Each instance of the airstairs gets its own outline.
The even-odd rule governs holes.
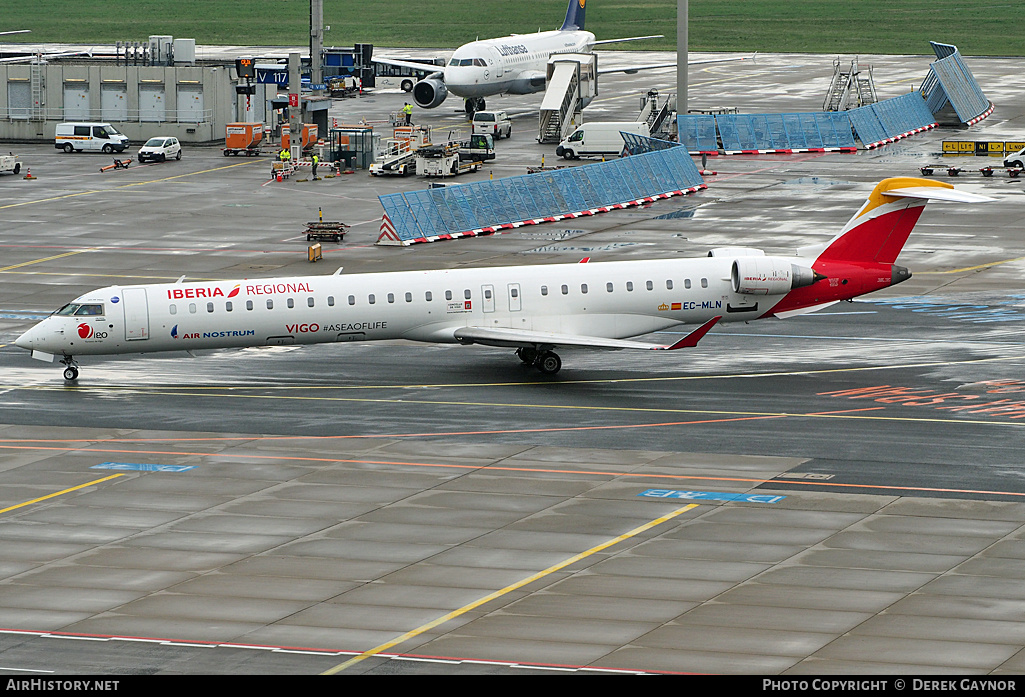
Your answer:
[[[641,100],[641,108],[638,120],[648,124],[651,137],[664,140],[672,140],[676,133],[676,121],[673,117],[676,110],[676,95],[669,95],[660,107],[658,90],[651,89]]]
[[[860,67],[856,56],[851,62],[850,69],[845,71],[841,66],[841,61],[839,57],[834,60],[834,74],[826,97],[823,104],[823,111],[843,111],[876,103],[878,99],[875,90],[871,66],[864,72]]]
[[[547,79],[545,95],[539,111],[539,123],[538,142],[545,144],[555,144],[560,142],[578,125],[582,122],[582,109],[593,99],[597,92],[597,57],[593,54],[555,54],[549,60],[547,70]]]

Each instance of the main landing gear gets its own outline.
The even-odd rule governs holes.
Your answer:
[[[472,120],[473,116],[477,111],[482,111],[487,107],[484,98],[466,98],[464,102],[464,109],[468,120]]]
[[[66,366],[63,374],[66,381],[73,381],[77,379],[79,375],[79,370],[77,362],[70,355],[66,355],[59,361]]]
[[[561,359],[556,353],[550,350],[540,350],[533,348],[521,347],[516,350],[517,357],[525,364],[532,365],[538,369],[541,373],[548,375],[553,375],[559,372],[562,364]]]

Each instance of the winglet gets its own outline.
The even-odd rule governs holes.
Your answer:
[[[722,316],[716,316],[711,319],[671,346],[661,347],[665,350],[674,350],[682,348],[692,348],[696,346],[700,339],[718,323],[722,318]]]

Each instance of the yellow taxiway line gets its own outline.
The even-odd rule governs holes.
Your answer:
[[[614,545],[631,538],[672,519],[687,511],[696,508],[698,504],[688,504],[619,536],[615,537],[495,592],[489,594],[475,601],[412,630],[392,640],[364,652],[322,673],[324,675],[336,674],[355,664],[388,650],[408,640],[416,637],[489,602],[551,574]]]
[[[5,508],[0,510],[1,514],[27,506],[56,497],[110,480],[120,477],[127,476],[123,473],[119,473],[73,487],[28,501]]]

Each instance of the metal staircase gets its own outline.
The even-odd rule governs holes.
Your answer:
[[[675,95],[669,95],[662,106],[658,105],[659,97],[658,91],[653,89],[648,92],[646,96],[642,98],[641,111],[638,120],[648,124],[651,137],[668,140],[671,136],[675,136],[675,120],[673,116],[676,109],[676,100]]]
[[[30,121],[41,122],[45,120],[45,62],[37,59],[31,62],[30,73],[31,97],[30,116]]]
[[[834,61],[834,73],[823,106],[823,111],[843,111],[875,103],[878,101],[875,89],[871,65],[867,71],[867,75],[862,72],[856,56],[851,62],[850,69],[846,71],[841,68],[841,61],[838,56]]]
[[[557,144],[582,121],[582,110],[595,96],[597,87],[596,58],[595,54],[558,54],[549,59],[546,92],[539,111],[539,121],[538,142],[545,144]]]

